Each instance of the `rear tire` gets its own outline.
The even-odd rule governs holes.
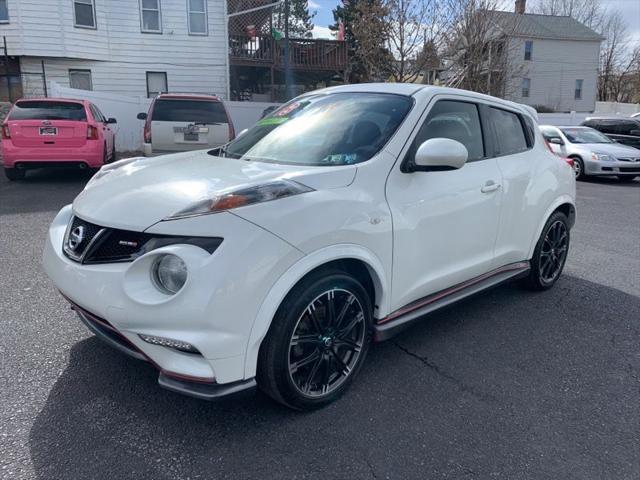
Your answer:
[[[617,176],[618,181],[622,183],[626,183],[631,182],[635,180],[636,176]]]
[[[24,179],[26,174],[26,171],[21,169],[11,168],[6,168],[5,166],[4,170],[6,177],[11,181],[16,181]]]
[[[257,368],[257,381],[260,389],[275,400],[294,409],[309,410],[320,408],[332,402],[342,395],[359,371],[365,359],[371,339],[372,319],[372,303],[365,289],[356,279],[339,270],[324,270],[310,275],[293,288],[279,307],[260,349]]]
[[[546,223],[534,250],[529,275],[522,280],[523,285],[527,288],[534,290],[545,290],[551,288],[556,282],[560,276],[564,267],[568,253],[570,241],[570,231],[567,217],[562,212],[556,211],[551,216]]]

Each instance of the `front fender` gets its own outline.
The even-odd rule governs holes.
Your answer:
[[[377,316],[384,317],[389,313],[390,304],[388,275],[378,257],[365,247],[354,244],[337,244],[316,250],[300,259],[285,272],[272,287],[262,303],[254,321],[247,344],[245,362],[244,378],[251,378],[255,376],[259,349],[262,341],[266,335],[278,308],[286,296],[297,283],[307,274],[316,268],[332,261],[343,259],[356,259],[365,263],[369,269],[376,292],[375,303],[378,307]]]

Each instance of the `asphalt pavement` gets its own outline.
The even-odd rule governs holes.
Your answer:
[[[391,341],[373,346],[359,378],[343,398],[323,410],[301,414],[277,405],[261,394],[211,404],[160,389],[155,369],[110,349],[86,331],[41,270],[41,257],[46,231],[57,210],[75,197],[89,177],[78,172],[34,172],[26,182],[0,181],[0,479],[8,479],[317,479],[640,479],[640,181],[622,185],[611,179],[578,183],[578,215],[564,276],[550,292],[530,293],[510,283],[431,316]]]

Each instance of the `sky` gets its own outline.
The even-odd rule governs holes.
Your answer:
[[[629,40],[636,45],[640,45],[640,0],[601,0],[602,5],[606,8],[619,11],[626,20],[629,36]],[[315,38],[332,38],[328,26],[334,22],[332,13],[332,9],[336,7],[340,2],[340,0],[308,0],[309,7],[311,12],[317,12],[314,21],[315,26],[313,34]]]

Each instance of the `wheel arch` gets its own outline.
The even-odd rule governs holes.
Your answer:
[[[301,281],[309,275],[323,269],[339,269],[351,274],[361,282],[370,295],[374,309],[374,317],[383,317],[388,313],[389,305],[389,296],[387,275],[381,261],[369,250],[359,245],[343,244],[324,248],[305,256],[287,270],[272,287],[262,304],[254,320],[249,337],[245,355],[244,378],[250,378],[255,376],[259,349],[262,342],[267,333],[278,308],[288,293]]]
[[[560,211],[566,215],[569,221],[569,226],[570,230],[574,226],[576,217],[576,210],[574,200],[568,195],[562,195],[553,202],[547,210],[537,228],[531,243],[528,256],[529,260],[533,256],[533,252],[544,227],[547,221],[556,211]]]

